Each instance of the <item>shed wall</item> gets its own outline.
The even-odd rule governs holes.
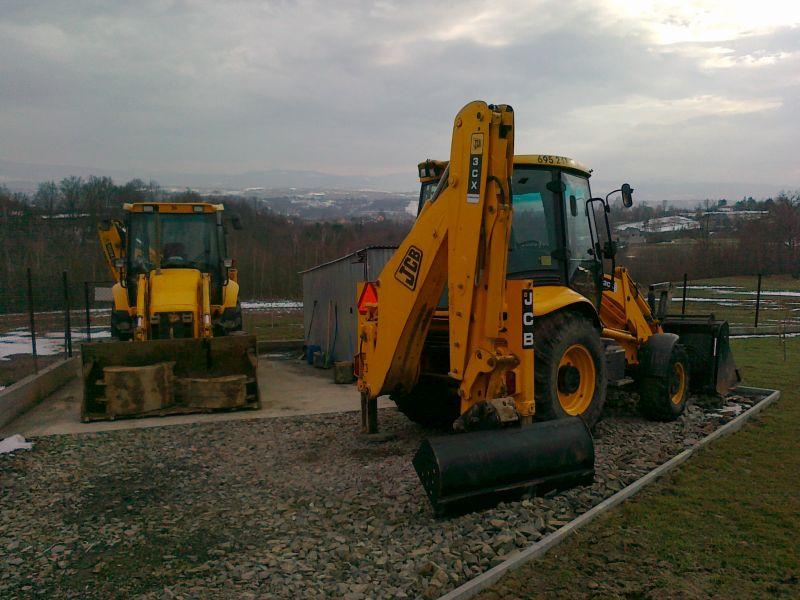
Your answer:
[[[368,248],[302,273],[304,317],[304,327],[307,345],[317,345],[330,355],[330,361],[351,361],[357,350],[357,282],[376,279],[394,252],[392,248]]]

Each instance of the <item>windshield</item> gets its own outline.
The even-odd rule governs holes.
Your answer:
[[[523,167],[515,167],[512,182],[514,212],[508,258],[508,275],[542,269],[553,270],[558,267],[558,261],[554,255],[558,247],[557,224],[557,197],[552,191],[553,172],[548,169],[531,169]]]
[[[212,213],[175,214],[174,213],[131,213],[128,237],[128,256],[131,273],[146,273],[158,267],[165,268],[192,268],[207,272],[217,271],[220,263],[220,251],[217,233],[216,215]]]
[[[417,215],[421,211],[424,205],[428,200],[432,199],[437,188],[439,180],[433,180],[431,181],[423,182],[421,185],[419,201]]]

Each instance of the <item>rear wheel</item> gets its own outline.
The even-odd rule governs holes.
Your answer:
[[[534,339],[534,365],[536,412],[536,420],[549,420],[574,416],[580,417],[592,428],[600,419],[605,401],[607,378],[604,354],[600,336],[592,321],[580,314],[567,311],[536,319]]]
[[[670,361],[665,373],[660,374],[652,373],[643,373],[639,385],[640,396],[639,407],[641,412],[649,419],[663,421],[669,421],[677,419],[685,410],[688,399],[689,381],[689,366],[688,355],[681,345],[675,344],[670,355]]]
[[[111,335],[112,339],[119,341],[130,341],[132,338],[132,334],[129,332],[121,332],[112,322],[111,329]]]

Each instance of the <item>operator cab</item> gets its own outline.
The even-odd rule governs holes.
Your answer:
[[[565,285],[575,290],[599,307],[604,283],[612,281],[614,246],[611,242],[610,228],[607,219],[607,202],[592,197],[589,181],[591,170],[582,164],[570,158],[551,155],[516,155],[512,183],[514,213],[508,252],[507,275],[508,279],[532,279],[535,285]],[[419,165],[421,186],[419,209],[428,201],[435,199],[447,185],[446,168],[448,162],[427,160]],[[622,190],[625,205],[629,207],[631,188],[626,183]],[[604,231],[598,230],[596,210],[602,212],[605,219]],[[611,261],[612,265],[604,269],[603,259]]]
[[[441,161],[428,159],[418,164],[418,168],[420,183],[420,192],[417,215],[421,210],[425,203],[433,198],[440,180],[448,165],[448,161]]]
[[[507,273],[508,279],[532,279],[536,285],[567,285],[599,306],[602,276],[602,265],[595,250],[596,228],[589,212],[591,194],[589,182],[590,170],[576,161],[565,157],[546,155],[515,155],[512,182],[514,214],[509,247]]]
[[[204,203],[183,204],[179,203],[128,204],[124,234],[127,280],[129,293],[133,293],[137,274],[149,274],[152,270],[191,269],[210,274],[211,278],[210,294],[212,303],[219,303],[226,278],[225,259],[227,253],[222,211],[215,205]]]

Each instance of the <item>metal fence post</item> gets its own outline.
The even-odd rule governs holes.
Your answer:
[[[73,354],[72,347],[70,309],[70,303],[69,296],[67,271],[65,269],[62,273],[62,281],[64,296],[64,301],[65,305],[64,312],[65,353],[67,357],[72,357]]]
[[[91,342],[91,327],[90,304],[90,282],[84,280],[84,294],[85,308],[86,330],[86,340]]]
[[[687,286],[688,274],[684,272],[683,282],[683,286],[682,305],[681,314],[684,315],[686,308]]]
[[[760,303],[762,283],[762,274],[758,274],[757,292],[756,303],[755,318],[755,322],[754,326],[757,328],[758,327],[759,315]]]
[[[32,276],[30,266],[27,269],[27,290],[30,328],[32,352],[34,363],[34,369],[37,374],[38,372],[38,366],[36,340],[35,325],[34,303],[32,281]]]

